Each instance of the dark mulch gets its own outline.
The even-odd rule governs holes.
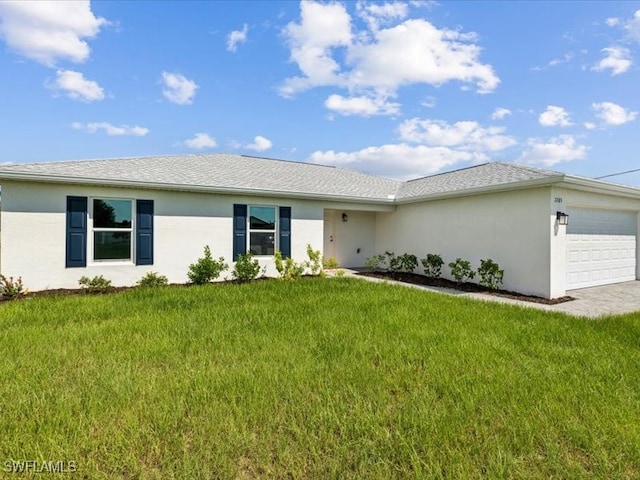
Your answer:
[[[573,297],[567,296],[551,299],[521,294],[521,293],[504,290],[492,290],[480,285],[472,283],[461,283],[441,278],[435,278],[413,273],[401,272],[361,272],[360,275],[383,279],[387,279],[411,284],[447,288],[466,292],[483,293],[522,301],[552,305],[558,304],[574,300]]]

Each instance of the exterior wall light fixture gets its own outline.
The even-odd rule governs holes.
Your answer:
[[[348,215],[346,213],[342,213],[342,221],[346,223],[348,220]]]
[[[557,211],[556,215],[556,219],[559,225],[568,225],[568,221],[569,215],[565,213],[558,211]]]

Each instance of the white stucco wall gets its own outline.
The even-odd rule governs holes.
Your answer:
[[[311,244],[314,249],[323,250],[323,214],[326,203],[307,200],[221,195],[153,190],[139,190],[120,188],[16,182],[2,182],[2,193],[0,270],[4,275],[22,276],[26,287],[34,291],[53,288],[77,288],[80,276],[103,275],[117,285],[132,285],[147,272],[154,271],[167,276],[171,283],[186,283],[188,266],[202,256],[204,246],[209,245],[214,257],[224,256],[229,264],[232,257],[232,216],[234,203],[287,206],[292,207],[291,238],[292,242],[292,257],[297,261],[306,260],[306,244]],[[130,262],[97,263],[89,259],[86,268],[65,268],[66,220],[66,199],[67,195],[94,197],[145,199],[154,200],[154,264],[150,266],[137,266]],[[272,257],[262,257],[259,261],[268,267],[268,275],[275,275]]]
[[[340,210],[325,210],[325,257],[334,256],[342,268],[364,267],[366,258],[376,254],[375,246],[376,218],[375,212],[346,209]],[[347,222],[342,221],[342,213],[347,214]]]
[[[396,213],[377,213],[376,248],[380,254],[386,250],[393,251],[397,254],[412,253],[423,259],[427,253],[441,254],[445,262],[443,273],[445,277],[451,278],[448,263],[459,257],[470,261],[473,268],[478,268],[480,259],[492,258],[505,270],[503,288],[529,294],[547,297],[552,296],[550,281],[550,230],[552,225],[550,207],[550,187],[470,196],[398,205]]]

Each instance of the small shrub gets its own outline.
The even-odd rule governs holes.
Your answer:
[[[471,267],[470,262],[462,259],[458,257],[455,262],[448,263],[451,270],[451,274],[458,283],[462,282],[466,279],[474,279],[475,273]]]
[[[422,259],[421,262],[424,268],[425,275],[435,278],[439,278],[441,275],[441,269],[444,264],[444,260],[442,259],[441,255],[437,254],[427,254],[426,258]]]
[[[305,268],[305,264],[298,264],[290,257],[283,259],[282,255],[280,251],[276,251],[274,256],[275,258],[275,265],[281,279],[287,280],[291,280],[300,278],[304,272]]]
[[[305,263],[307,268],[311,271],[311,275],[315,276],[322,275],[322,269],[323,267],[322,262],[322,258],[320,250],[313,250],[310,244],[307,244],[307,253],[309,260]]]
[[[400,265],[400,268],[404,271],[409,272],[413,272],[417,268],[418,264],[418,260],[416,255],[406,253],[398,257]]]
[[[386,256],[382,254],[379,254],[365,259],[365,265],[369,270],[374,272],[384,270],[386,269]]]
[[[388,271],[393,272],[399,272],[402,268],[402,256],[396,256],[394,252],[385,251],[385,257],[386,265]]]
[[[86,291],[90,293],[106,293],[110,291],[114,288],[111,283],[111,280],[107,279],[104,276],[101,275],[90,278],[86,276],[81,277],[78,282],[81,287]]]
[[[146,288],[153,288],[168,285],[168,281],[167,277],[158,273],[154,272],[147,272],[137,283],[138,286]]]
[[[23,282],[21,277],[18,277],[15,281],[13,277],[7,277],[1,274],[0,275],[0,298],[10,299],[15,299],[28,293],[24,288]]]
[[[339,263],[336,258],[333,256],[323,260],[323,267],[326,269],[335,269],[339,268]]]
[[[198,259],[197,262],[189,266],[188,277],[192,284],[200,285],[208,283],[218,278],[222,272],[228,269],[228,265],[224,262],[224,257],[219,257],[218,261],[213,259],[209,246],[204,246],[204,257]]]
[[[337,269],[335,272],[335,276],[338,277],[343,277],[346,273],[347,272],[343,269]]]
[[[258,260],[254,258],[250,252],[246,254],[239,254],[235,263],[232,273],[232,277],[239,282],[248,282],[256,279],[261,274],[261,268]],[[262,274],[264,275],[266,267],[262,269]]]
[[[480,277],[480,284],[494,290],[498,289],[498,285],[503,283],[504,270],[500,269],[498,264],[491,259],[480,259],[480,267],[476,270]]]

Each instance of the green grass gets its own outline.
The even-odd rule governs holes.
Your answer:
[[[78,471],[69,478],[389,478],[585,478],[640,478],[640,315],[627,315],[594,321],[344,278],[133,290],[113,295],[25,299],[0,305],[0,470],[7,460],[76,461]]]

